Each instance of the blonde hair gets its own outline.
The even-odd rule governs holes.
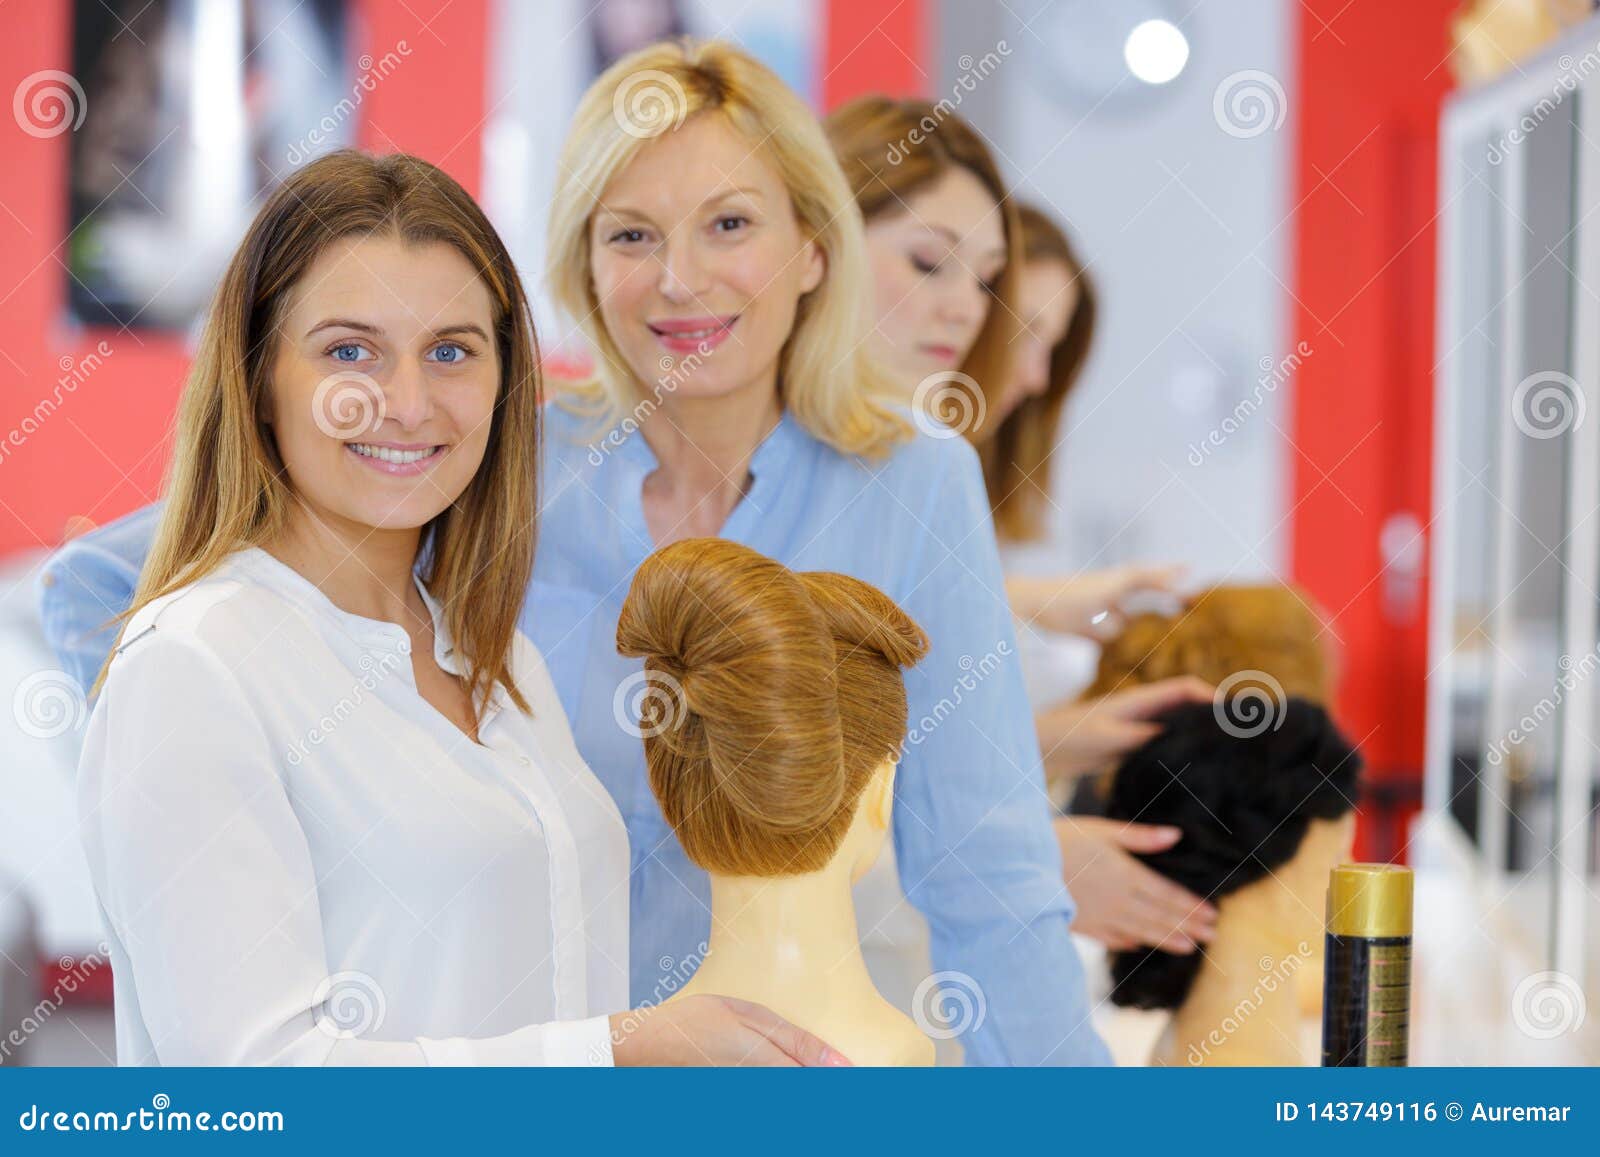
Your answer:
[[[1083,695],[1088,698],[1175,676],[1192,675],[1217,685],[1243,673],[1263,673],[1279,685],[1285,697],[1297,696],[1321,705],[1329,703],[1332,687],[1328,652],[1321,638],[1323,624],[1302,593],[1286,584],[1254,586],[1218,586],[1202,592],[1189,607],[1174,616],[1147,614],[1132,617],[1117,637],[1104,645],[1096,678]]]
[[[620,654],[644,658],[649,689],[641,716],[650,786],[691,862],[718,874],[766,877],[814,872],[830,862],[849,828],[861,793],[883,762],[895,759],[907,728],[907,707],[901,669],[916,664],[929,648],[923,631],[882,591],[850,576],[823,572],[797,573],[741,544],[712,538],[681,541],[653,553],[637,570],[620,615],[616,641]]]
[[[910,435],[911,425],[895,411],[889,379],[871,362],[867,344],[870,282],[860,216],[819,124],[801,99],[764,65],[728,43],[682,39],[654,44],[621,59],[598,78],[581,99],[560,158],[558,184],[549,215],[547,279],[556,304],[576,322],[595,352],[595,375],[588,382],[562,383],[556,398],[568,408],[616,422],[638,405],[642,388],[601,320],[594,282],[589,225],[601,193],[646,144],[699,115],[716,115],[773,163],[786,186],[802,230],[826,259],[823,281],[800,300],[793,329],[780,354],[778,379],[781,401],[802,427],[839,453],[877,458]]]
[[[1067,236],[1044,212],[1028,204],[1018,207],[1025,263],[1056,262],[1064,266],[1079,295],[1066,331],[1050,352],[1047,388],[1037,396],[1023,399],[978,447],[998,536],[1017,542],[1042,537],[1053,462],[1063,404],[1078,381],[1092,344],[1099,307],[1094,285]]]
[[[969,123],[943,105],[922,100],[867,96],[841,106],[828,117],[824,126],[864,219],[906,211],[906,200],[955,169],[965,169],[977,178],[995,200],[1001,220],[1006,251],[1005,265],[990,291],[993,300],[985,321],[959,370],[976,382],[983,396],[964,408],[952,400],[952,408],[971,418],[960,423],[969,439],[980,444],[989,437],[994,424],[986,420],[1010,380],[1013,341],[1019,330],[1017,311],[1021,260],[1021,230],[1015,205],[987,144]],[[969,391],[959,379],[945,384],[945,390]]]
[[[537,343],[525,294],[509,254],[477,203],[444,171],[411,155],[372,156],[348,149],[316,160],[290,176],[266,201],[231,260],[215,295],[177,414],[175,450],[166,481],[164,509],[125,622],[149,602],[211,574],[232,552],[269,541],[283,530],[295,499],[267,422],[277,333],[289,295],[327,246],[346,236],[393,235],[410,244],[438,242],[453,246],[477,271],[492,298],[501,380],[483,461],[462,495],[424,528],[423,541],[431,546],[425,580],[438,601],[466,666],[474,720],[479,722],[495,683],[502,684],[519,710],[531,710],[511,678],[509,662],[516,624],[531,576],[534,542],[540,390]],[[109,656],[90,693],[98,692],[111,662]]]

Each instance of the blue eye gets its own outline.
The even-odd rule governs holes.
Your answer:
[[[359,356],[368,352],[360,344],[346,342],[338,344],[330,348],[328,352],[336,360],[348,363],[354,363],[365,359]]]
[[[464,346],[458,343],[448,342],[434,348],[430,353],[439,355],[435,360],[442,364],[454,365],[462,362],[470,356],[470,351]]]
[[[625,244],[639,241],[643,239],[643,234],[640,230],[630,229],[623,229],[612,234],[608,240],[609,243],[621,242]]]

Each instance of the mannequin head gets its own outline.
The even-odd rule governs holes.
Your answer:
[[[652,553],[636,573],[620,615],[617,638],[620,653],[643,658],[652,687],[642,711],[648,774],[653,793],[691,861],[716,876],[773,877],[812,873],[846,856],[854,874],[864,871],[881,847],[892,799],[894,761],[905,734],[907,709],[901,670],[918,662],[928,648],[923,631],[880,590],[846,575],[818,572],[798,573],[742,545],[722,539],[691,539]]]
[[[1282,689],[1282,697],[1297,696],[1319,704],[1329,701],[1333,684],[1331,639],[1304,594],[1285,584],[1254,586],[1217,586],[1205,591],[1177,615],[1143,614],[1132,616],[1118,636],[1104,645],[1097,675],[1084,697],[1096,697],[1129,687],[1181,675],[1193,675],[1219,685],[1244,672],[1265,674]]]
[[[1208,951],[1218,952],[1230,905],[1250,904],[1252,925],[1277,938],[1319,944],[1324,891],[1331,868],[1349,858],[1360,759],[1320,706],[1292,697],[1282,705],[1279,725],[1241,736],[1211,704],[1187,704],[1162,716],[1163,733],[1125,758],[1112,781],[1107,813],[1111,818],[1180,827],[1183,837],[1168,850],[1139,856],[1149,867],[1219,906],[1219,938]],[[1112,955],[1113,1003],[1140,1008],[1176,1008],[1183,1003],[1204,960],[1200,953],[1178,955],[1143,948]]]

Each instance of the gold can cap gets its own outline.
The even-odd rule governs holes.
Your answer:
[[[1332,868],[1327,895],[1327,931],[1334,935],[1365,938],[1411,936],[1413,927],[1413,874],[1410,868],[1392,864],[1352,863]]]

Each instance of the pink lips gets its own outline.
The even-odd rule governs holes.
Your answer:
[[[725,341],[740,316],[736,314],[723,317],[706,317],[663,320],[647,323],[659,343],[672,352],[682,354],[710,351]]]
[[[346,442],[345,448],[358,462],[379,472],[393,476],[409,476],[422,474],[431,469],[444,456],[445,448],[441,445],[429,456],[410,462],[393,462],[362,454],[352,448],[356,443]],[[413,444],[386,442],[366,442],[361,445],[386,448],[393,450],[412,451],[433,449],[436,444],[425,443]]]

